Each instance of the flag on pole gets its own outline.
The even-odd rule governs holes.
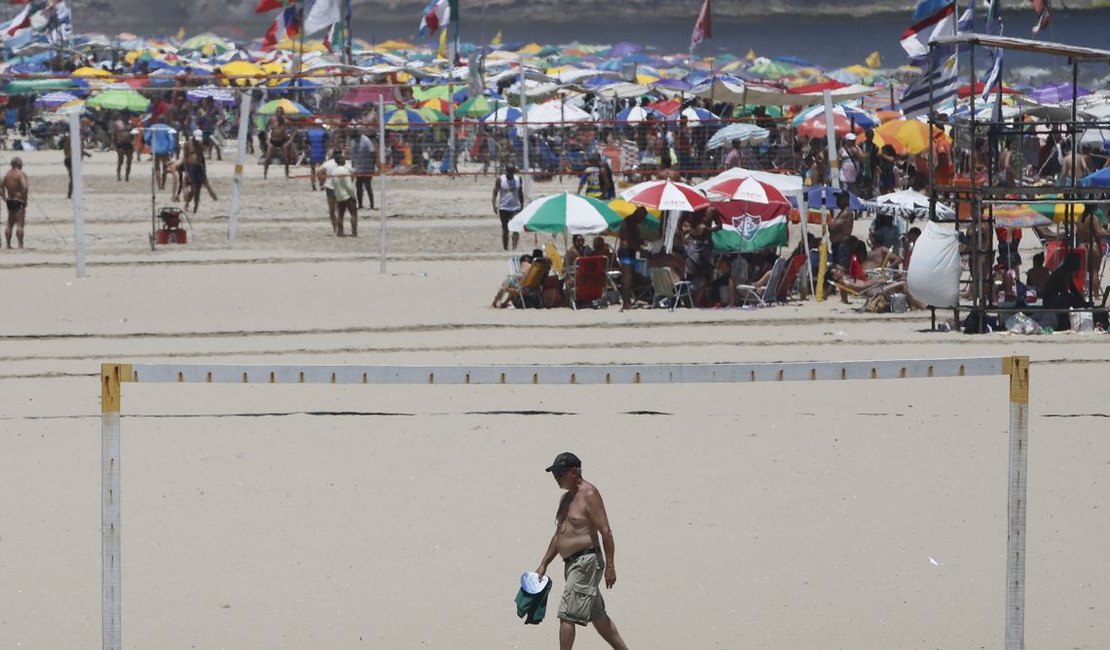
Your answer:
[[[434,35],[439,28],[444,28],[452,22],[457,21],[458,17],[458,5],[457,0],[431,0],[424,10],[419,27],[419,34],[421,38]]]
[[[879,51],[875,51],[866,57],[865,62],[867,66],[873,69],[880,68],[882,64],[881,56]]]
[[[14,37],[20,30],[31,27],[31,21],[30,17],[34,6],[30,3],[25,6],[23,10],[7,24],[5,32],[8,37]]]
[[[694,48],[705,40],[712,37],[712,26],[710,0],[703,0],[703,3],[691,35],[690,51],[693,52]]]
[[[1032,7],[1038,18],[1037,22],[1031,32],[1035,35],[1050,25],[1052,19],[1050,11],[1050,0],[1032,0]]]
[[[46,13],[47,20],[45,31],[50,43],[57,44],[66,42],[73,36],[72,13],[65,0],[55,0]]]
[[[341,20],[340,10],[338,0],[316,0],[304,21],[304,35],[308,36],[328,27]]]
[[[281,9],[289,4],[288,0],[259,0],[259,1],[255,9],[255,13],[263,13],[277,9]]]
[[[989,48],[992,63],[984,83],[983,93],[982,97],[984,102],[988,101],[995,84],[1000,84],[1003,58],[1003,50],[999,48]],[[1003,32],[1003,25],[1000,4],[1000,0],[989,0],[985,29],[987,35],[1000,36]],[[1000,102],[995,110],[1000,112],[1001,107]]]
[[[922,59],[929,53],[929,42],[939,37],[954,35],[956,30],[955,9],[955,2],[948,2],[939,11],[912,25],[904,31],[900,39],[902,47],[914,61]]]
[[[938,51],[933,54],[937,61],[932,70],[911,84],[903,93],[901,97],[901,107],[905,117],[910,118],[927,113],[929,109],[930,87],[932,88],[932,97],[934,105],[938,105],[955,97],[958,91],[957,56],[954,52],[942,52]]]
[[[331,27],[325,37],[323,43],[326,48],[331,52],[341,51],[345,48],[346,44],[344,36],[343,21],[336,21]]]
[[[957,32],[974,32],[974,20],[976,9],[976,0],[968,0],[967,6],[957,21],[956,26]]]
[[[441,30],[440,33],[439,43],[436,55],[437,58],[447,59],[448,55],[447,44],[447,30]]]
[[[281,40],[286,37],[292,39],[298,34],[297,13],[295,6],[288,6],[276,17],[274,22],[267,32],[262,42],[262,50],[270,50]]]
[[[502,45],[503,41],[502,32],[499,30],[490,42],[491,45],[498,46]]]

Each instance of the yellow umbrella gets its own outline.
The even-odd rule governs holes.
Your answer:
[[[72,72],[72,76],[88,78],[105,78],[113,76],[107,71],[102,69],[85,66],[76,69]]]
[[[537,43],[533,42],[526,45],[519,50],[518,49],[518,53],[531,55],[538,54],[543,48],[543,46]]]
[[[253,85],[260,82],[257,80],[248,79],[242,77],[264,77],[265,73],[260,67],[253,63],[245,61],[233,61],[223,65],[218,69],[221,73],[230,77],[240,77],[235,79],[220,80],[223,85],[233,85],[242,86]]]
[[[285,38],[274,45],[275,49],[286,51],[295,52],[299,51],[303,53],[314,52],[328,52],[328,49],[321,40],[308,40],[304,41],[303,45],[297,41],[289,38]]]
[[[415,45],[399,39],[392,39],[381,43],[374,47],[373,49],[380,51],[387,51],[403,49],[413,49]]]

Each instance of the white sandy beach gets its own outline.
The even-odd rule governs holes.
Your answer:
[[[543,470],[560,451],[575,451],[605,498],[616,537],[618,585],[605,595],[610,613],[633,649],[1000,648],[1004,632],[1008,407],[1005,377],[782,385],[453,387],[386,386],[128,385],[123,390],[123,633],[126,648],[276,649],[556,648],[555,606],[539,628],[522,626],[512,602],[521,572],[535,568],[550,538],[559,489]],[[389,273],[379,273],[378,213],[362,215],[358,239],[331,237],[321,194],[248,164],[239,237],[226,241],[232,163],[210,165],[218,203],[203,196],[185,246],[150,248],[149,162],[137,163],[130,184],[114,180],[115,154],[97,153],[87,164],[88,277],[75,278],[72,212],[59,151],[22,153],[32,190],[25,251],[0,251],[0,478],[0,648],[87,649],[100,647],[100,363],[412,364],[716,362],[1027,355],[1032,357],[1026,622],[1027,647],[1101,649],[1110,646],[1110,570],[1102,557],[1110,529],[1110,440],[1105,429],[1110,337],[1063,334],[1033,337],[928,332],[928,313],[862,315],[835,300],[751,310],[492,310],[489,303],[508,267],[489,200],[492,179],[389,179]],[[593,630],[582,630],[576,648],[603,648]],[[561,562],[550,568],[562,588]]]

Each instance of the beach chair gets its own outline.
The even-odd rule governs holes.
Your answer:
[[[551,261],[546,259],[533,262],[521,281],[518,307],[525,308],[544,308],[543,294],[544,282],[551,270]]]
[[[775,301],[778,294],[779,287],[786,271],[786,260],[782,258],[777,258],[772,267],[771,273],[765,286],[761,288],[753,285],[736,285],[737,296],[740,297],[742,306],[754,305],[760,307],[764,307]]]
[[[774,295],[774,300],[779,303],[784,303],[796,285],[800,273],[808,259],[808,255],[795,254],[788,262],[779,285]]]
[[[568,299],[572,308],[577,309],[578,302],[592,302],[601,300],[604,296],[606,291],[605,260],[603,256],[578,257],[573,270],[573,281],[570,285]]]
[[[564,259],[553,242],[549,241],[544,244],[544,256],[551,260],[552,265],[552,269],[556,275],[562,276],[564,271]]]
[[[653,297],[653,304],[658,307],[668,303],[670,311],[674,311],[684,297],[689,307],[693,308],[691,288],[691,282],[677,279],[672,269],[668,267],[655,267],[650,269],[650,276],[654,292]]]

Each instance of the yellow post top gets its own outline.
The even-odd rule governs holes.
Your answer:
[[[131,364],[107,364],[102,364],[101,378],[102,386],[102,412],[119,412],[121,408],[121,394],[120,383],[125,382],[131,382],[133,377]]]
[[[1011,403],[1029,404],[1029,356],[1013,356],[1003,359],[1003,373],[1010,376],[1010,399]]]

